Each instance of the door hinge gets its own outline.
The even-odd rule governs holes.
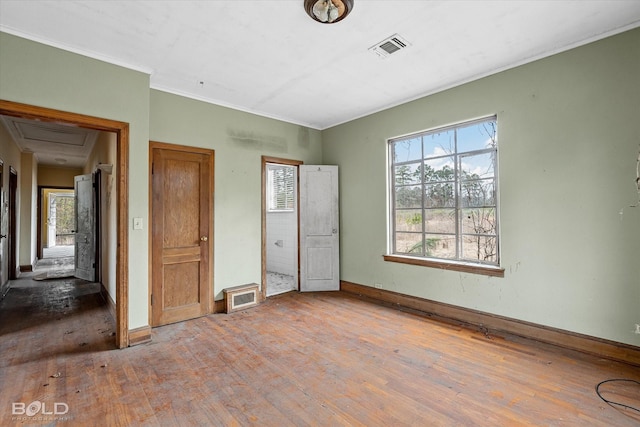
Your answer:
[[[154,167],[155,163],[153,162],[152,161],[151,169],[151,173],[153,176],[154,172]]]
[[[151,302],[151,305],[153,305],[153,295],[152,293],[150,298]]]

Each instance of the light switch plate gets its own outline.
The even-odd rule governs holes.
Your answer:
[[[138,217],[134,218],[133,219],[133,229],[136,230],[142,230],[143,228],[143,222],[142,218]]]

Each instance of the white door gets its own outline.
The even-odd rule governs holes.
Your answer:
[[[79,278],[91,281],[95,281],[95,245],[94,222],[94,209],[93,174],[74,176],[75,198],[75,276]]]
[[[339,276],[339,210],[338,187],[338,167],[322,165],[303,165],[299,166],[300,182],[300,292],[319,291],[334,291],[340,289]]]

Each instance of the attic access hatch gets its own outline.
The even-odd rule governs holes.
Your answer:
[[[385,58],[411,45],[406,39],[405,39],[397,34],[395,34],[369,48],[369,50],[375,53],[382,58]]]

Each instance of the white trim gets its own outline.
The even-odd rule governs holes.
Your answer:
[[[66,45],[66,44],[54,41],[32,34],[23,32],[4,25],[0,25],[0,31],[32,41],[69,52],[118,66],[150,75],[154,73],[154,69],[141,65],[136,65],[102,54]]]
[[[218,100],[192,94],[176,89],[167,88],[157,84],[151,83],[150,88],[151,89],[195,100],[222,107],[231,109],[242,112],[280,121],[286,123],[302,126],[316,130],[321,130],[329,128],[329,127],[322,128],[302,121],[296,121],[278,116],[240,106],[230,103]]]

